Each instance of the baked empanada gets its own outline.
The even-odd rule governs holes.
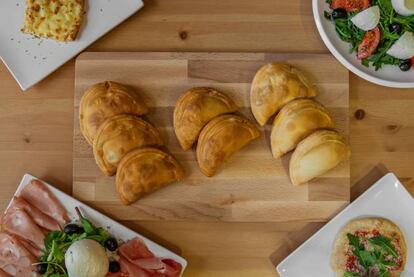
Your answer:
[[[219,115],[237,111],[237,107],[231,98],[223,93],[212,88],[204,87],[200,87],[196,88],[193,88],[189,90],[180,97],[176,104],[174,112],[174,129],[178,140],[181,146],[185,150],[189,150],[197,139],[201,130],[210,120]]]
[[[260,136],[260,131],[255,125],[246,118],[236,115],[231,114],[229,115],[221,115],[210,121],[202,130],[200,134],[197,146],[196,153],[197,158],[200,169],[203,174],[209,177],[214,175],[221,164],[229,157],[253,140]]]
[[[282,63],[272,63],[266,65],[259,69],[254,78],[252,84],[250,98],[252,112],[258,123],[262,126],[264,126],[270,117],[276,113],[287,103],[296,98],[308,98],[316,96],[316,89],[303,74],[301,71],[290,65]]]
[[[142,115],[148,113],[148,108],[139,94],[129,87],[112,81],[108,81],[96,84],[89,88],[82,97],[80,103],[79,118],[81,131],[88,143],[92,145],[97,131],[103,121],[112,116],[120,114],[127,114]]]
[[[349,158],[350,154],[350,148],[342,135],[335,131],[329,130],[320,130],[315,132],[300,142],[293,153],[290,162],[290,178],[293,185],[300,185],[305,183],[316,177],[320,176],[336,166],[343,161]]]
[[[330,115],[329,111],[319,103],[310,99],[297,99],[286,104],[279,112],[274,121],[270,137],[272,152],[274,157],[277,158],[294,149],[299,142],[318,129],[332,129],[336,126]]]
[[[132,204],[145,195],[150,193],[166,185],[183,179],[184,175],[183,169],[174,157],[156,148],[139,148],[130,152],[125,156],[124,156],[119,165],[116,177],[116,188],[119,194],[122,203],[126,205]]]
[[[95,159],[99,167],[103,173],[109,176],[115,174],[118,165],[123,156],[133,149],[141,147],[146,147],[151,146],[158,147],[163,145],[163,142],[159,132],[154,126],[142,119],[134,115],[129,115],[123,114],[115,116],[109,118],[102,123],[97,132],[93,144],[93,150]]]

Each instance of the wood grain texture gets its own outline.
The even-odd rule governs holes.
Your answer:
[[[145,0],[145,6],[142,10],[89,47],[90,51],[212,51],[295,53],[329,53],[320,39],[313,21],[310,0],[225,0]],[[23,174],[29,172],[46,180],[69,193],[72,189],[72,158],[74,61],[71,61],[23,95],[4,65],[0,63],[0,150],[0,206],[3,211]],[[274,266],[321,227],[324,223],[232,223],[214,222],[194,223],[195,222],[156,221],[121,221],[126,225],[187,258],[190,264],[184,276],[221,277],[234,276],[277,276]],[[408,190],[414,195],[414,140],[414,110],[409,108],[414,106],[414,89],[392,89],[371,84],[350,73],[350,135],[353,154],[351,158],[351,179],[353,200],[382,175],[390,171],[394,171]],[[366,116],[358,121],[353,114],[361,108]],[[397,126],[393,132],[387,132],[390,125]],[[42,102],[42,109],[33,110],[38,104]],[[13,112],[13,106],[20,109]]]
[[[201,174],[196,161],[194,151],[183,152],[174,134],[172,117],[175,104],[180,95],[190,88],[198,86],[211,86],[228,94],[236,102],[242,114],[254,121],[250,108],[250,83],[258,69],[263,65],[272,61],[286,61],[300,68],[317,86],[319,93],[317,99],[331,110],[336,121],[339,131],[348,134],[348,117],[349,95],[348,73],[338,62],[328,55],[304,55],[249,53],[87,53],[81,55],[76,62],[74,124],[73,183],[74,195],[82,200],[91,202],[111,215],[121,220],[171,220],[257,222],[324,221],[336,214],[349,201],[349,162],[345,163],[307,185],[296,187],[290,184],[287,167],[290,156],[286,156],[281,159],[274,159],[271,154],[269,144],[270,123],[262,129],[263,135],[232,157],[214,177],[208,178]],[[151,110],[145,118],[159,129],[168,149],[184,167],[187,176],[183,181],[160,190],[142,199],[130,206],[120,205],[114,185],[114,178],[105,177],[97,167],[90,147],[80,132],[78,116],[80,99],[87,88],[94,83],[111,80],[131,85],[144,97]]]

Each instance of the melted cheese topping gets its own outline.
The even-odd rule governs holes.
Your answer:
[[[23,32],[35,35],[35,36],[51,38],[60,41],[71,41],[75,40],[80,28],[84,11],[84,0],[27,0],[25,19],[24,26],[22,29]]]

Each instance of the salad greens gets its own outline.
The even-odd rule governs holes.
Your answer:
[[[39,264],[47,264],[47,271],[41,276],[48,277],[69,277],[65,266],[65,254],[67,250],[74,242],[85,239],[89,239],[94,240],[103,245],[104,243],[110,236],[109,232],[105,229],[100,227],[98,228],[94,227],[90,221],[83,217],[81,217],[80,222],[83,228],[83,233],[68,234],[63,231],[52,231],[48,233],[45,239],[45,249],[44,253],[40,258]]]
[[[382,68],[382,66],[387,64],[392,65],[400,65],[403,61],[386,54],[386,53],[390,48],[400,37],[405,31],[414,32],[414,16],[402,16],[397,14],[392,7],[391,0],[371,0],[371,6],[377,5],[380,9],[380,21],[377,27],[380,29],[381,35],[380,42],[376,51],[372,56],[362,60],[362,64],[368,67],[372,63],[376,70]],[[359,12],[348,12],[346,17],[334,19],[331,15],[331,12],[325,11],[324,15],[329,20],[334,21],[336,32],[342,40],[351,44],[350,52],[352,53],[356,51],[361,43],[364,36],[365,32],[354,25],[351,20],[354,15]],[[402,33],[391,32],[391,25],[397,23],[402,26]],[[326,0],[327,4],[332,4],[332,0]]]
[[[374,237],[367,239],[361,238],[350,233],[347,234],[349,243],[351,247],[353,255],[357,258],[358,262],[364,269],[368,276],[369,273],[372,268],[377,268],[379,273],[375,276],[382,277],[389,277],[389,271],[388,267],[396,266],[398,265],[393,259],[398,258],[398,254],[390,239],[384,236],[380,236]],[[358,273],[346,272],[343,277],[361,277],[365,276]],[[365,247],[361,242],[361,240],[365,240],[369,247]]]

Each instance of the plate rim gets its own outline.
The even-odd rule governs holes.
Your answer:
[[[414,82],[402,82],[390,81],[379,78],[366,73],[361,70],[353,65],[345,58],[343,54],[338,51],[332,43],[324,29],[320,20],[320,16],[318,6],[319,2],[324,0],[312,0],[312,8],[314,20],[318,30],[318,32],[323,41],[325,45],[334,57],[344,66],[350,71],[362,78],[366,80],[375,84],[387,87],[394,88],[403,88],[407,89],[414,88]]]
[[[396,182],[404,194],[411,195],[402,184],[397,177],[393,172],[389,172],[380,178],[363,193],[357,198],[347,206],[334,217],[330,220],[316,232],[312,236],[307,239],[292,252],[277,265],[276,268],[277,273],[282,277],[283,277],[282,267],[284,263],[285,263],[294,255],[298,252],[313,239],[325,230],[332,222],[340,217],[357,203],[361,201],[369,195],[372,191],[376,189],[380,186],[388,185],[388,183],[382,184],[386,179],[390,179],[395,185]],[[357,215],[353,218],[358,218],[361,217]],[[376,217],[381,217],[380,215]],[[413,201],[414,203],[414,198]]]
[[[115,224],[127,231],[134,234],[135,236],[148,241],[160,248],[167,253],[175,258],[176,258],[176,262],[180,263],[182,266],[182,270],[180,276],[182,276],[188,265],[188,261],[183,257],[141,234],[129,228],[108,216],[100,212],[79,200],[68,194],[62,191],[56,187],[41,179],[26,172],[23,176],[12,197],[15,197],[25,186],[27,186],[30,180],[35,179],[40,181],[44,183],[47,187],[53,191],[54,190],[66,197],[72,202],[77,205],[82,205],[81,208],[85,208],[95,213],[100,216],[103,220],[108,221],[106,225],[109,223],[110,225]],[[12,198],[4,210],[3,214],[8,210],[12,203],[13,199]],[[116,234],[113,235],[117,236]]]

